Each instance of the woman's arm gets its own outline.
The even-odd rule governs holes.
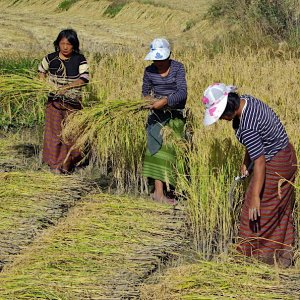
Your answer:
[[[87,84],[87,82],[81,79],[78,79],[75,81],[65,85],[58,90],[58,94],[60,95],[64,95],[66,92],[67,91],[73,88],[81,87]]]
[[[252,191],[250,196],[249,213],[249,220],[253,221],[257,220],[260,215],[260,196],[265,180],[265,170],[266,162],[265,157],[266,156],[262,155],[255,159],[254,162],[253,180],[253,184]]]
[[[168,106],[172,107],[181,106],[179,107],[184,107],[186,102],[187,96],[187,87],[185,70],[182,64],[180,62],[179,67],[176,75],[176,79],[177,91],[167,97],[167,102]]]
[[[152,88],[152,84],[150,79],[147,73],[147,71],[145,68],[143,78],[142,91],[142,95],[145,97],[149,97],[147,98],[151,97]]]
[[[147,73],[146,69],[145,69],[143,78],[142,93],[142,94],[146,100],[150,102],[150,104],[146,106],[146,108],[153,109],[160,109],[167,105],[168,101],[167,97],[164,97],[160,99],[153,98],[151,95],[152,91],[153,88],[152,83]]]
[[[241,174],[248,177],[250,169],[249,171],[248,169],[251,162],[249,154],[247,150],[248,149],[246,149],[242,165],[241,166]]]

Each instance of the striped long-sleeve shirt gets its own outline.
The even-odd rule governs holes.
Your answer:
[[[156,98],[159,98],[167,96],[168,102],[168,107],[179,109],[183,109],[185,106],[187,98],[187,87],[185,75],[185,70],[183,64],[174,60],[170,60],[170,69],[169,73],[166,77],[162,77],[158,72],[154,64],[152,64],[145,68],[143,79],[142,92],[143,96],[151,95]]]
[[[246,101],[240,120],[238,127],[234,127],[237,139],[245,146],[249,154],[251,160],[254,160],[264,154],[267,162],[281,150],[288,146],[289,140],[284,127],[279,119],[272,109],[266,104],[250,95],[241,95],[241,98]]]
[[[83,82],[88,83],[89,81],[89,77],[88,64],[86,58],[81,54],[74,52],[70,58],[66,60],[62,60],[59,56],[59,52],[54,52],[45,56],[39,66],[37,71],[48,75],[49,81],[51,83],[56,87],[59,88],[65,85],[73,82],[79,79],[83,80]],[[74,88],[67,91],[66,96],[70,98],[80,98],[80,88]]]

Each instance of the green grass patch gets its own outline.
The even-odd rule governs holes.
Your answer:
[[[104,12],[104,15],[109,17],[112,18],[116,16],[128,2],[127,0],[113,0],[111,4],[108,6]]]
[[[0,57],[0,74],[28,74],[29,71],[36,72],[38,67],[39,61],[40,60],[29,57],[21,57],[15,56],[17,57]]]
[[[183,32],[189,31],[191,29],[196,25],[196,21],[194,20],[188,20],[186,23],[186,25],[184,29],[183,28]]]
[[[70,9],[71,7],[72,6],[77,2],[80,0],[66,0],[62,1],[58,6],[58,9],[64,11],[66,11]]]
[[[237,1],[233,0],[214,0],[211,4],[208,10],[207,17],[215,24],[218,20],[226,22],[227,32],[223,37],[221,43],[228,42],[227,46],[244,46],[249,45],[257,47],[272,47],[276,48],[280,42],[287,43],[291,49],[295,50],[299,47],[300,27],[299,17],[300,13],[300,7],[298,2],[293,0],[281,1],[276,0],[272,1],[267,0],[247,1],[241,0]]]

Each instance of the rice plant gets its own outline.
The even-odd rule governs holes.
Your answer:
[[[243,155],[243,148],[236,140],[230,124],[222,121],[209,128],[204,128],[202,121],[204,108],[201,101],[203,91],[210,83],[218,81],[237,85],[241,94],[250,93],[270,105],[279,116],[285,126],[291,141],[295,148],[299,158],[300,148],[298,137],[298,127],[300,112],[297,97],[300,93],[299,83],[298,61],[290,52],[263,51],[255,52],[250,48],[246,48],[242,51],[230,51],[214,55],[213,60],[200,46],[183,51],[175,48],[173,57],[183,62],[186,68],[189,94],[187,105],[191,113],[188,122],[192,132],[189,143],[183,143],[183,151],[178,153],[179,163],[185,165],[186,172],[179,175],[177,191],[185,199],[188,221],[191,226],[195,247],[202,252],[205,257],[210,257],[215,253],[227,251],[230,243],[235,240],[240,201],[243,190],[237,190],[235,194],[237,201],[233,212],[229,203],[228,194],[232,180],[238,174]],[[97,163],[103,173],[113,175],[119,191],[146,192],[145,181],[141,174],[143,155],[146,145],[145,123],[147,115],[146,111],[137,109],[144,103],[140,98],[143,71],[145,66],[142,52],[136,53],[117,53],[104,56],[90,56],[92,78],[86,101],[87,107],[70,117],[66,124],[64,138],[74,141],[92,161]],[[4,118],[10,119],[8,109]],[[115,99],[130,99],[125,101]],[[299,228],[299,219],[296,224]],[[298,204],[295,209],[299,210]]]
[[[45,81],[38,79],[37,75],[30,73],[24,74],[6,74],[0,75],[0,113],[1,117],[0,122],[0,127],[17,126],[28,126],[42,123],[44,119],[44,104],[46,100],[47,94],[52,88]]]
[[[218,81],[238,85],[240,94],[249,93],[269,104],[279,116],[286,128],[291,141],[295,146],[299,158],[300,150],[298,136],[299,106],[295,98],[300,92],[297,84],[300,80],[297,68],[297,59],[287,53],[284,60],[268,51],[255,52],[249,48],[245,49],[245,53],[230,51],[216,55],[212,59],[200,48],[175,52],[174,56],[185,63],[189,90],[188,106],[190,113],[187,124],[191,131],[189,143],[175,142],[183,147],[178,148],[178,163],[184,166],[185,173],[179,173],[177,191],[185,201],[188,221],[191,226],[195,246],[207,259],[216,253],[229,251],[229,246],[237,237],[238,218],[240,203],[244,189],[243,184],[234,192],[235,204],[231,207],[228,193],[233,179],[238,174],[244,151],[243,147],[235,139],[231,124],[221,121],[209,128],[204,128],[202,121],[204,108],[200,99],[205,88],[213,82]],[[119,53],[114,56],[107,56],[94,65],[94,83],[92,87],[95,104],[100,101],[100,105],[93,108],[87,108],[72,117],[67,125],[68,130],[84,151],[89,150],[98,161],[102,162],[106,173],[108,168],[110,159],[114,169],[113,174],[122,190],[145,191],[143,180],[141,175],[142,159],[146,141],[145,124],[146,115],[141,111],[125,118],[125,113],[118,114],[118,104],[112,105],[121,94],[128,99],[137,99],[140,93],[142,72],[145,65],[142,61],[137,61],[134,54]],[[111,118],[104,114],[106,105],[111,111]],[[286,75],[282,70],[289,70]],[[76,132],[84,133],[76,136]]]
[[[63,136],[64,140],[73,142],[75,148],[79,148],[86,156],[89,159],[98,165],[104,174],[112,172],[119,191],[137,191],[145,189],[144,181],[141,174],[142,161],[146,145],[145,124],[147,111],[142,109],[146,102],[142,100],[116,100],[112,101],[105,101],[94,106],[86,108],[72,115],[67,119],[66,124],[63,130]]]

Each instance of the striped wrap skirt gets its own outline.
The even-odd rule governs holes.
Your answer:
[[[266,169],[265,180],[261,195],[260,212],[261,216],[259,220],[260,224],[258,232],[254,233],[251,229],[252,225],[249,219],[249,203],[253,185],[253,178],[250,182],[241,211],[239,236],[240,240],[238,247],[239,251],[246,255],[255,257],[268,264],[277,264],[283,267],[287,267],[291,265],[293,260],[293,248],[295,237],[295,233],[293,215],[293,210],[295,195],[293,185],[297,169],[297,160],[293,146],[290,143],[286,148],[278,152],[270,161],[266,162]]]
[[[44,163],[48,164],[51,169],[60,169],[66,171],[72,171],[75,166],[82,158],[81,154],[78,150],[74,150],[70,151],[72,144],[67,144],[62,141],[61,137],[62,125],[68,115],[82,108],[81,104],[75,105],[66,103],[60,100],[54,100],[50,98],[49,99],[46,105],[45,118],[44,140],[43,143],[43,155],[42,159]]]
[[[159,180],[165,183],[167,191],[176,187],[176,166],[176,153],[174,149],[170,143],[163,144],[158,152],[152,155],[147,148],[144,159],[143,170],[143,176],[148,178],[150,189],[154,186],[154,180]],[[185,120],[178,118],[174,118],[169,121],[165,126],[171,128],[178,137],[182,137],[184,133]]]

